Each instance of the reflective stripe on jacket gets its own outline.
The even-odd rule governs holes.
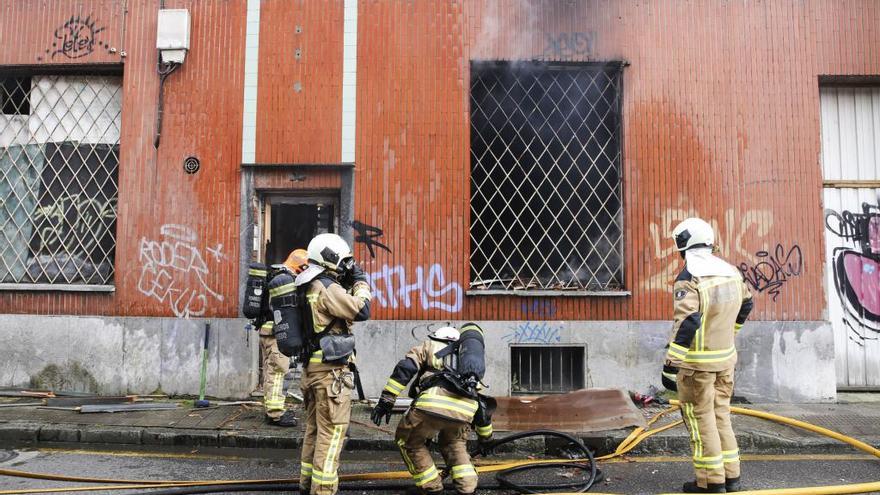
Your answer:
[[[669,344],[666,359],[675,367],[705,371],[720,371],[734,367],[737,357],[734,339],[738,326],[744,322],[751,307],[751,295],[742,278],[721,276],[698,277],[692,276],[685,268],[679,276],[673,287],[674,310],[673,334]]]

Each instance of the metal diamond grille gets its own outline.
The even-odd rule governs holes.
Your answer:
[[[0,284],[71,286],[94,285],[112,285],[114,273],[118,159],[121,118],[121,76],[13,75],[0,73]]]
[[[535,63],[473,63],[471,67],[471,255],[471,289],[518,290],[567,290],[598,291],[623,289],[622,246],[622,212],[620,186],[620,67],[591,64],[552,66]]]

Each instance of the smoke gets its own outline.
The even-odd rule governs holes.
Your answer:
[[[540,27],[540,2],[535,0],[487,0],[484,5],[484,10],[478,20],[480,29],[472,41],[470,57],[473,60],[535,60],[541,56],[540,47],[543,41],[543,33]]]

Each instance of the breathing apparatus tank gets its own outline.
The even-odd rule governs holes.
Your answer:
[[[486,369],[485,360],[485,347],[483,333],[480,327],[473,323],[469,323],[460,328],[461,333],[458,343],[458,361],[457,372],[463,377],[473,377],[477,380],[482,380],[485,374]]]
[[[268,288],[270,305],[274,322],[274,335],[280,352],[289,357],[298,356],[302,349],[304,340],[303,311],[305,303],[304,291],[296,288],[294,275],[289,270],[282,270],[269,281]]]
[[[242,312],[247,319],[254,319],[260,317],[263,313],[268,303],[268,298],[266,292],[266,279],[268,274],[268,270],[267,266],[261,263],[251,263],[249,265],[243,302]]]

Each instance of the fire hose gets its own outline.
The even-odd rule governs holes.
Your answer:
[[[495,446],[528,436],[541,435],[557,436],[568,439],[577,449],[587,453],[584,459],[521,460],[478,466],[477,473],[495,473],[499,486],[482,488],[509,488],[525,493],[539,493],[531,490],[570,488],[579,488],[578,494],[588,490],[598,476],[595,462],[622,456],[629,452],[648,437],[679,425],[682,421],[678,420],[653,429],[648,429],[662,417],[677,410],[678,402],[672,401],[673,406],[653,417],[645,427],[636,428],[611,454],[593,459],[592,454],[580,441],[564,433],[546,430],[519,433],[496,441]],[[14,490],[0,490],[0,495],[80,492],[106,490],[157,489],[161,488],[170,490],[144,492],[152,495],[230,492],[235,491],[278,491],[295,489],[298,479],[177,481],[171,480],[125,480],[63,476],[4,469],[0,469],[0,475],[45,480],[113,484],[114,486],[95,486]],[[525,486],[510,482],[509,475],[521,471],[525,468],[545,468],[550,466],[571,467],[590,471],[590,477],[585,481],[573,482],[548,486],[531,485]],[[771,413],[731,406],[732,413],[760,418],[803,429],[835,439],[880,459],[880,450],[862,441],[816,425]],[[866,483],[781,489],[754,490],[738,492],[744,495],[828,495],[862,493],[880,490],[880,481]],[[381,480],[410,479],[408,471],[394,471],[340,475],[340,490],[355,488],[359,490],[400,489],[406,485],[390,484],[359,484],[350,488],[348,482]]]

